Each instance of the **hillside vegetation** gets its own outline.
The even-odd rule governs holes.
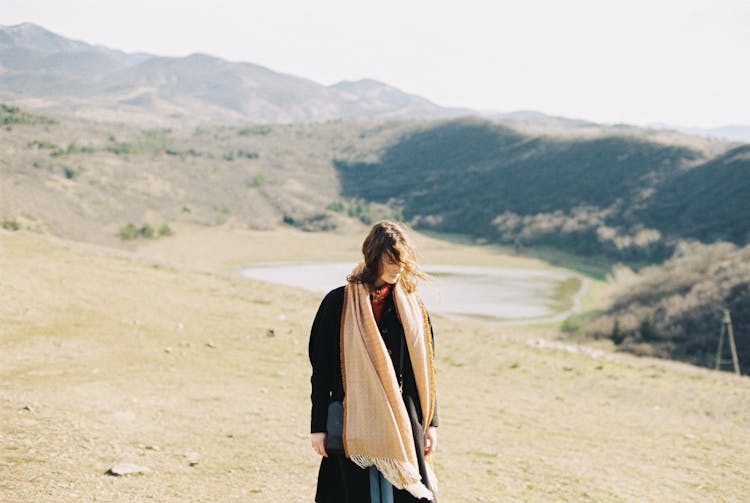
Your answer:
[[[735,147],[717,156],[702,145],[667,144],[633,136],[606,136],[583,139],[566,139],[526,135],[502,126],[479,120],[458,120],[438,124],[410,134],[388,148],[376,163],[336,162],[344,195],[388,204],[400,208],[405,218],[421,228],[469,234],[482,239],[524,247],[553,246],[584,255],[603,255],[633,263],[660,261],[670,256],[680,240],[695,239],[710,241],[725,240],[744,245],[750,240],[750,146]]]
[[[647,267],[636,274],[626,268],[616,268],[612,281],[614,287],[612,305],[588,319],[582,330],[594,336],[610,338],[621,348],[637,354],[679,359],[714,368],[724,308],[730,310],[741,370],[745,374],[750,373],[750,245],[740,248],[728,243],[718,243],[713,245],[683,244],[674,256],[663,265]],[[729,348],[725,339],[723,358],[729,358]],[[731,370],[731,365],[723,365],[723,370]]]

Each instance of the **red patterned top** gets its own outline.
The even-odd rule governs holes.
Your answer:
[[[374,291],[374,292],[371,296],[371,302],[374,316],[377,324],[379,325],[383,308],[387,297],[392,289],[393,285],[387,283],[379,289]]]

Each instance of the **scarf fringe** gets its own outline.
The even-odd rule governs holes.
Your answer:
[[[365,455],[355,455],[350,457],[353,462],[364,469],[374,465],[383,476],[396,488],[405,490],[417,498],[425,498],[431,501],[433,500],[433,492],[428,489],[421,481],[421,477],[417,468],[409,463],[393,459],[381,458],[375,458]],[[435,480],[435,475],[428,466],[428,478]],[[407,480],[403,480],[406,476]]]

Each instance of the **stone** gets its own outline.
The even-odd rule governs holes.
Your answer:
[[[133,463],[118,463],[108,470],[105,474],[112,476],[125,476],[130,475],[147,473],[151,471],[148,467],[137,465]]]
[[[190,452],[185,453],[188,463],[188,465],[192,467],[197,465],[198,464],[200,455],[197,452],[193,451],[188,451]]]

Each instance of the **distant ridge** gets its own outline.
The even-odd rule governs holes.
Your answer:
[[[702,128],[686,127],[659,123],[651,126],[658,129],[669,129],[681,132],[687,134],[707,137],[724,139],[737,142],[750,143],[750,126],[746,125],[730,125],[713,128]]]
[[[0,100],[44,112],[108,121],[113,120],[145,125],[159,124],[316,122],[340,118],[355,117],[414,119],[449,117],[471,113],[469,109],[454,109],[442,107],[427,100],[374,80],[347,82],[326,86],[307,79],[278,72],[248,62],[232,62],[204,54],[194,54],[184,57],[164,57],[145,54],[131,54],[68,39],[31,23],[0,27]]]
[[[636,127],[620,124],[610,126],[583,120],[554,116],[531,110],[502,113],[441,106],[425,98],[373,79],[340,82],[327,86],[305,78],[279,72],[248,62],[234,62],[198,52],[184,57],[166,57],[143,53],[128,53],[64,37],[30,22],[10,26],[0,26],[0,101],[46,114],[77,117],[89,120],[127,123],[144,127],[165,126],[174,127],[210,124],[283,123],[319,122],[349,118],[370,118],[390,120],[416,120],[481,116],[531,134],[588,136],[615,132]],[[750,125],[735,125],[705,130],[658,124],[644,130],[665,131],[750,143]]]

